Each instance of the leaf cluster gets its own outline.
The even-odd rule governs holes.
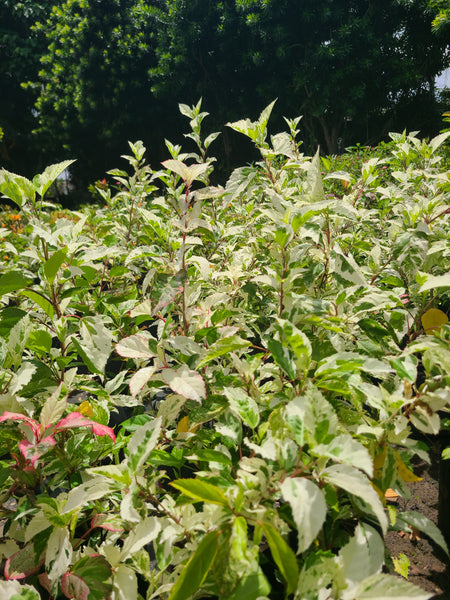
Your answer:
[[[300,118],[286,119],[287,130],[270,137],[267,128],[274,102],[264,109],[257,120],[242,119],[227,126],[252,141],[261,159],[235,170],[223,188],[208,183],[215,162],[207,154],[216,134],[203,138],[201,101],[179,109],[189,119],[192,153],[166,140],[169,157],[155,170],[146,162],[143,142],[130,143],[126,169],[115,169],[97,185],[98,203],[73,212],[59,210],[45,199],[50,185],[70,163],[54,164],[32,180],[3,170],[0,174],[0,190],[17,208],[22,228],[13,230],[2,213],[0,297],[0,502],[3,531],[2,556],[5,579],[0,585],[4,597],[101,599],[276,598],[348,600],[431,597],[409,583],[385,572],[384,535],[388,529],[422,531],[446,551],[445,539],[435,525],[418,512],[400,510],[387,501],[387,490],[408,498],[408,482],[417,480],[412,461],[415,456],[428,460],[427,441],[439,432],[442,415],[450,408],[449,245],[449,175],[443,152],[449,133],[424,141],[414,133],[391,134],[391,142],[373,150],[359,148],[342,158],[303,155],[298,137]]]

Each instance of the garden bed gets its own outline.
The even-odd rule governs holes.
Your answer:
[[[450,596],[450,568],[448,556],[428,538],[416,531],[412,534],[402,533],[391,531],[386,535],[386,543],[388,551],[393,558],[398,558],[401,554],[408,558],[410,565],[407,573],[409,581],[429,592],[434,593],[433,600],[448,600]],[[408,499],[400,498],[395,502],[403,510],[417,510],[438,525],[439,493],[439,472],[440,448],[438,442],[433,443],[430,439],[430,452],[431,464],[421,460],[415,462],[415,471],[423,480],[407,484],[412,496]]]

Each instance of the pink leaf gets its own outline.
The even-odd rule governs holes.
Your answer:
[[[39,582],[42,587],[49,593],[51,598],[51,593],[52,583],[50,579],[47,574],[48,573],[39,573],[38,578]]]
[[[18,443],[19,450],[27,461],[31,462],[31,465],[34,467],[37,460],[50,449],[50,447],[54,446],[56,443],[52,435],[45,438],[34,444],[26,440],[23,440]]]
[[[86,426],[91,428],[94,434],[101,436],[108,435],[114,442],[116,438],[112,428],[100,424],[85,417],[80,413],[76,412],[72,412],[66,417],[60,420],[55,426],[55,430],[69,429],[69,428]]]
[[[0,422],[8,420],[15,420],[24,421],[26,425],[30,427],[36,440],[39,440],[40,436],[40,425],[34,420],[22,414],[10,412],[6,410],[0,418]]]
[[[4,574],[6,580],[17,579],[23,579],[39,570],[44,560],[44,553],[40,557],[36,554],[32,543],[30,543],[9,557],[5,565]]]
[[[93,518],[91,522],[91,528],[93,529],[96,527],[102,528],[109,531],[116,532],[123,532],[124,530],[121,523],[119,519],[113,516],[112,517],[102,513],[97,513]]]
[[[67,573],[63,575],[61,583],[61,590],[66,597],[66,598],[78,600],[88,600],[90,590],[88,585],[82,578],[77,575],[73,573]]]

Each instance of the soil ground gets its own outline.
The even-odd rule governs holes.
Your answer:
[[[433,600],[450,600],[450,561],[443,551],[428,539],[425,535],[411,536],[407,534],[402,535],[397,532],[388,532],[386,539],[387,546],[392,557],[398,557],[400,553],[406,555],[410,562],[408,580],[426,591],[434,593]],[[422,481],[408,484],[411,491],[411,499],[400,498],[396,503],[401,510],[415,510],[423,514],[437,524],[438,520],[439,480],[439,445],[430,448],[431,465],[419,460],[414,467],[414,472],[421,477]]]

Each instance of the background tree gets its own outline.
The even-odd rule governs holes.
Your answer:
[[[408,121],[404,104],[411,112],[415,103],[423,109],[425,98],[431,106],[434,101],[432,85],[435,75],[449,64],[448,46],[431,32],[432,16],[423,0],[409,2],[386,0],[324,0],[319,3],[314,0],[241,0],[210,3],[203,0],[166,2],[166,26],[158,36],[158,73],[162,82],[154,89],[162,95],[175,92],[179,97],[203,95],[215,114],[234,117],[234,109],[239,108],[241,116],[251,115],[275,97],[279,97],[278,113],[294,117],[302,113],[310,144],[321,143],[329,153],[339,150],[338,139],[343,138],[344,143],[377,141],[392,126],[430,128],[431,122],[417,123],[417,113]]]
[[[12,171],[19,170],[28,176],[39,164],[39,141],[30,135],[36,124],[36,112],[34,106],[37,94],[31,89],[24,89],[21,84],[31,78],[36,78],[40,67],[40,56],[45,53],[46,46],[44,36],[31,28],[38,19],[45,18],[49,13],[54,2],[50,0],[32,1],[3,0],[0,4],[0,126],[5,134],[0,142],[0,165]]]
[[[432,25],[435,32],[440,33],[446,32],[447,36],[450,29],[450,6],[447,0],[428,0],[428,5],[429,9],[434,16]]]
[[[158,10],[155,2],[150,3],[143,0],[66,0],[59,6],[55,6],[47,20],[37,23],[35,30],[45,35],[49,48],[43,57],[39,78],[32,86],[40,89],[36,108],[39,120],[38,133],[46,139],[45,150],[48,157],[55,160],[69,157],[78,159],[73,168],[73,173],[86,183],[100,177],[108,169],[116,165],[117,158],[126,148],[126,142],[146,136],[154,140],[161,135],[160,123],[163,111],[154,103],[147,73],[154,64],[155,58],[153,40],[158,21]]]
[[[42,2],[5,0],[0,10],[6,15],[0,36],[1,50],[9,58],[1,64],[15,63],[0,75],[15,81],[25,103],[14,102],[14,114],[3,107],[0,124],[8,141],[24,112],[23,128],[36,131],[33,140],[39,140],[39,158],[45,161],[78,158],[73,172],[87,184],[115,165],[128,140],[144,139],[152,161],[167,157],[163,137],[179,142],[186,123],[176,108],[179,102],[192,104],[203,96],[203,106],[211,115],[206,124],[208,132],[223,128],[221,162],[227,174],[233,165],[253,157],[244,140],[223,124],[244,117],[254,118],[272,100],[278,96],[272,128],[285,127],[281,117],[304,115],[302,135],[309,153],[320,143],[323,151],[334,153],[355,142],[376,144],[389,130],[420,129],[422,135],[433,134],[442,125],[434,91],[434,77],[450,64],[448,38],[432,26],[441,0],[220,0],[66,0]],[[20,87],[20,81],[30,81],[26,91]],[[36,98],[34,113],[29,103]],[[28,58],[20,64],[21,52]],[[7,42],[12,35],[16,45]]]

